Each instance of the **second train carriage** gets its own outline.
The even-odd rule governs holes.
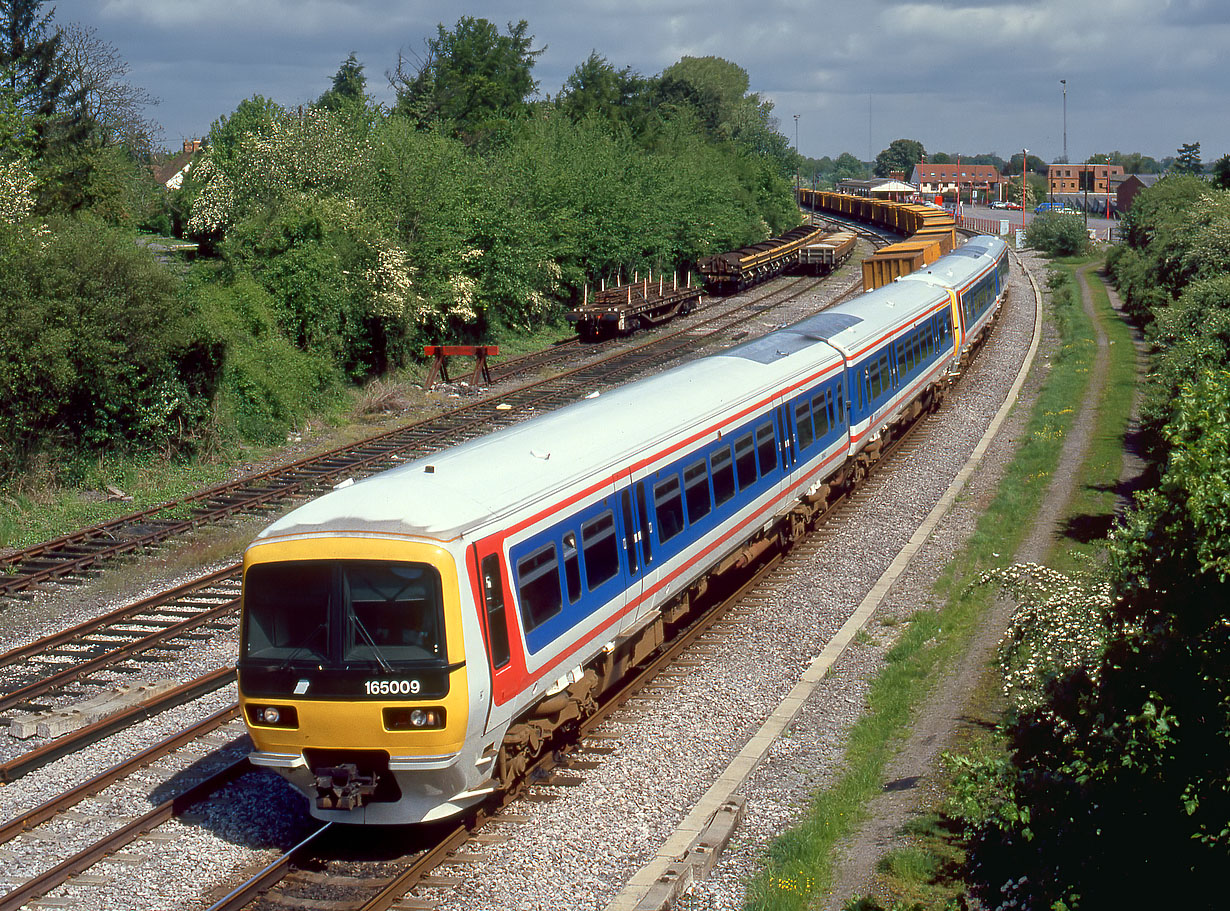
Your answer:
[[[989,239],[911,279],[899,281],[780,331],[339,489],[290,513],[261,533],[245,554],[239,691],[257,765],[276,769],[309,797],[314,817],[346,822],[410,823],[450,816],[490,794],[549,732],[585,714],[596,695],[659,640],[662,620],[713,567],[729,563],[750,544],[781,534],[802,501],[825,497],[827,486],[857,474],[888,428],[936,399],[973,332],[992,314],[1003,288],[1004,244]]]

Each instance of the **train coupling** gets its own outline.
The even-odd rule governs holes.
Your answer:
[[[366,775],[361,774],[355,763],[344,763],[336,766],[314,769],[317,790],[316,805],[318,809],[352,810],[363,806],[376,791],[377,783],[377,772]]]

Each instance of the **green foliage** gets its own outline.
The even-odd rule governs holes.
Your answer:
[[[301,350],[318,352],[358,379],[403,361],[398,345],[407,300],[378,294],[381,241],[377,229],[351,201],[343,198],[321,198],[305,194],[288,194],[275,206],[257,210],[233,227],[220,249],[234,276],[250,275],[270,293],[280,331]]]
[[[1230,190],[1230,153],[1218,159],[1212,166],[1212,185],[1219,189],[1226,190]]]
[[[527,110],[527,101],[538,86],[532,76],[534,62],[543,50],[532,50],[533,36],[528,34],[528,23],[524,20],[508,25],[508,35],[501,35],[495,25],[486,19],[463,16],[451,31],[439,24],[436,37],[427,42],[426,60],[416,73],[408,74],[399,69],[395,83],[397,91],[396,112],[423,126],[438,121],[448,125],[460,135],[472,138],[492,130],[498,121],[517,118]]]
[[[926,153],[922,143],[915,140],[903,139],[892,140],[889,146],[877,155],[875,165],[874,172],[877,177],[887,177],[893,172],[902,172],[908,180],[914,166],[924,158]]]
[[[1164,428],[1176,419],[1182,386],[1205,371],[1221,369],[1230,364],[1230,274],[1203,280],[1191,284],[1174,304],[1157,309],[1156,319],[1148,328],[1148,339],[1155,354],[1145,385],[1141,410],[1141,421],[1146,445],[1155,462],[1160,462],[1165,454]]]
[[[1089,242],[1083,219],[1078,215],[1063,213],[1047,212],[1033,219],[1026,230],[1026,242],[1031,246],[1049,255],[1066,257],[1082,255],[1088,250]]]
[[[11,231],[0,257],[0,320],[7,329],[0,337],[0,433],[6,441],[3,470],[18,469],[33,452],[53,445],[71,448],[154,447],[174,449],[185,445],[207,415],[218,351],[176,295],[175,281],[126,232],[109,229],[93,219],[54,221],[48,234]]]
[[[1230,263],[1230,242],[1223,234],[1230,212],[1230,195],[1212,190],[1200,179],[1188,176],[1166,177],[1137,196],[1129,213],[1125,216],[1123,229],[1128,251],[1116,255],[1111,261],[1112,270],[1128,311],[1138,323],[1147,324],[1162,308],[1171,304],[1191,280],[1219,275]]]
[[[579,64],[568,78],[556,100],[557,105],[571,119],[579,121],[592,116],[612,124],[639,125],[648,108],[647,88],[649,84],[629,67],[618,70],[594,50],[584,63]]]
[[[1178,150],[1177,156],[1171,168],[1171,173],[1191,175],[1197,175],[1203,172],[1200,154],[1200,142],[1184,143]]]
[[[223,353],[213,417],[221,437],[265,443],[282,443],[289,428],[302,425],[308,418],[330,406],[341,387],[339,372],[324,357],[300,350],[283,336],[277,327],[277,302],[254,280],[245,276],[227,285],[205,281],[198,275],[191,292],[210,336],[221,343]]]
[[[1103,615],[1107,636],[1099,658],[1094,647],[1073,661],[1064,650],[1037,653],[1050,664],[1042,698],[1017,701],[1018,713],[1008,727],[1013,753],[1011,762],[966,760],[960,768],[951,810],[968,825],[975,895],[986,904],[1097,909],[1164,904],[1176,881],[1198,897],[1218,894],[1230,843],[1230,677],[1230,638],[1226,637],[1230,563],[1230,371],[1205,372],[1182,387],[1165,437],[1171,451],[1157,489],[1146,492],[1109,542],[1111,595],[1108,600],[1087,587],[1052,587],[1042,600],[1066,610],[1084,603]],[[1050,611],[1053,622],[1078,628],[1088,620],[1074,623]],[[1043,641],[1054,636],[1035,626]]]

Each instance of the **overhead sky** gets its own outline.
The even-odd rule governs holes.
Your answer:
[[[684,56],[720,55],[749,71],[752,91],[774,102],[781,130],[798,148],[810,158],[849,152],[868,160],[897,138],[918,139],[928,151],[1012,154],[1024,147],[1048,162],[1064,154],[1064,78],[1068,159],[1078,162],[1097,152],[1139,152],[1160,159],[1187,142],[1199,142],[1205,163],[1230,152],[1230,82],[1222,55],[1230,46],[1230,3],[1225,0],[763,0],[522,0],[518,3],[473,0],[469,4],[423,0],[54,0],[55,23],[91,26],[99,38],[115,46],[130,66],[129,81],[161,99],[149,115],[163,127],[164,145],[177,150],[181,139],[203,136],[215,120],[255,93],[292,107],[318,98],[350,51],[364,64],[370,93],[384,104],[393,101],[386,74],[395,68],[400,50],[413,59],[440,23],[451,28],[463,14],[490,19],[501,27],[524,18],[542,53],[534,69],[541,96],[556,94],[574,68],[594,50],[616,66],[652,76]]]

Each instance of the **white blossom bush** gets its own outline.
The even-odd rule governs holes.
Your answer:
[[[310,108],[302,113],[287,114],[275,120],[267,134],[248,134],[240,142],[232,163],[225,168],[207,157],[193,176],[202,186],[188,223],[189,231],[200,234],[221,233],[245,217],[255,208],[303,192],[319,196],[348,196],[371,153],[367,140],[357,140],[325,111]]]
[[[35,179],[23,162],[19,160],[4,161],[0,159],[0,224],[14,225],[24,220],[33,209]]]
[[[371,315],[383,320],[399,320],[409,312],[419,310],[422,306],[413,282],[414,270],[410,263],[408,253],[398,245],[383,239],[377,239],[372,244],[375,256],[374,264],[364,272],[364,278],[372,288]]]
[[[1053,679],[1080,670],[1096,683],[1099,671],[1099,663],[1108,639],[1107,619],[1112,603],[1111,588],[1107,582],[1086,576],[1070,577],[1040,564],[1026,563],[982,574],[979,582],[999,584],[1017,599],[1019,605],[999,646],[998,663],[1003,679],[1003,691],[1017,711],[1024,712],[1042,708],[1047,701],[1046,686]]]

